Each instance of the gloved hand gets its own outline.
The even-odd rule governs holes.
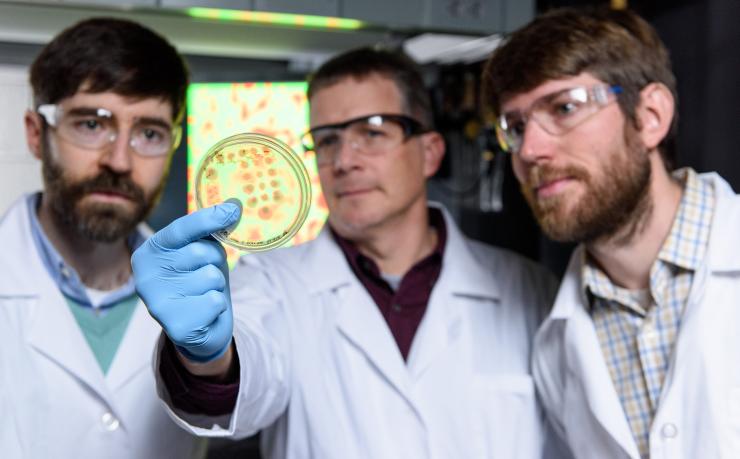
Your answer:
[[[233,322],[228,277],[228,268],[224,249],[210,234],[229,227],[238,221],[241,211],[239,206],[229,202],[209,208],[202,209],[192,214],[179,218],[155,234],[137,249],[132,256],[132,267],[137,291],[153,317],[177,347],[188,359],[199,362],[208,362],[221,357],[230,345],[233,332]]]

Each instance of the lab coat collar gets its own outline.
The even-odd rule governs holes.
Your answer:
[[[700,174],[700,178],[711,182],[715,190],[716,202],[709,243],[707,265],[712,272],[731,272],[740,271],[740,245],[737,241],[740,229],[740,196],[736,195],[729,184],[716,173]]]
[[[430,203],[430,206],[439,207],[442,212],[447,226],[448,236],[443,258],[443,266],[438,285],[445,285],[453,294],[462,296],[500,301],[501,291],[497,275],[489,266],[484,266],[477,257],[470,243],[457,226],[449,213],[437,203]]]
[[[469,244],[446,209],[436,203],[429,203],[430,207],[439,208],[443,215],[447,231],[447,240],[443,256],[443,266],[437,285],[444,280],[453,294],[463,296],[498,300],[500,296],[500,288],[496,275],[479,262]],[[316,239],[310,243],[310,250],[306,250],[300,262],[310,293],[332,290],[355,281],[356,279],[342,251],[334,240],[328,227],[324,227]]]

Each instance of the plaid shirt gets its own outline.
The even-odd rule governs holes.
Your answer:
[[[712,185],[701,181],[692,169],[686,168],[674,172],[674,178],[683,183],[683,195],[670,232],[651,268],[649,290],[631,291],[614,285],[607,276],[586,257],[582,274],[584,288],[591,301],[591,314],[609,371],[642,458],[649,457],[649,436],[651,423],[660,401],[662,385],[669,366],[684,309],[692,283],[694,273],[703,260],[706,251],[715,199]]]

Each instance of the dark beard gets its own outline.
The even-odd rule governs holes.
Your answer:
[[[651,168],[647,152],[632,126],[626,126],[624,135],[627,154],[623,155],[612,152],[612,158],[601,172],[602,177],[600,182],[595,182],[592,175],[580,168],[574,167],[555,169],[546,165],[532,167],[527,183],[541,183],[553,178],[569,176],[587,185],[587,192],[567,216],[558,211],[568,197],[558,197],[542,202],[538,201],[530,187],[522,187],[523,192],[544,233],[551,239],[562,242],[589,242],[609,240],[616,238],[614,242],[620,245],[629,241],[639,230],[639,225],[652,210],[649,194]]]
[[[67,180],[60,165],[56,163],[49,153],[48,143],[44,142],[42,149],[42,170],[45,187],[44,192],[47,196],[50,204],[52,217],[59,225],[88,240],[105,243],[111,243],[126,237],[133,231],[138,223],[144,220],[151,210],[164,185],[164,179],[155,194],[147,201],[144,190],[133,182],[129,176],[116,173],[105,168],[95,177],[74,183]],[[135,204],[133,210],[112,204],[100,203],[81,205],[81,200],[90,192],[111,192],[125,196]]]

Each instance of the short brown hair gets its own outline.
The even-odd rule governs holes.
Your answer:
[[[309,99],[317,92],[346,78],[353,78],[359,80],[375,75],[381,76],[393,80],[403,99],[402,104],[408,115],[413,116],[426,128],[433,129],[433,114],[429,94],[425,87],[420,70],[416,63],[402,52],[368,47],[362,47],[347,52],[334,57],[322,65],[309,79],[309,84],[307,94]]]
[[[188,81],[188,71],[183,59],[167,40],[153,31],[137,23],[123,19],[99,17],[84,20],[64,30],[45,46],[33,63],[30,70],[30,82],[33,89],[35,106],[58,102],[77,93],[84,86],[88,92],[97,93],[110,91],[122,96],[136,98],[158,97],[171,103],[174,119],[178,120],[184,111],[184,104]]]
[[[587,72],[608,84],[621,86],[622,92],[618,97],[619,106],[627,119],[637,126],[635,111],[640,99],[640,91],[647,85],[654,82],[662,83],[669,89],[677,103],[676,83],[667,50],[654,28],[632,11],[591,7],[583,9],[565,8],[553,10],[539,17],[510,36],[504,45],[495,50],[485,67],[483,79],[485,103],[498,115],[504,98],[532,90],[547,81],[574,76]],[[658,145],[667,167],[671,167],[675,154],[673,145],[678,119],[676,111],[669,134]]]

